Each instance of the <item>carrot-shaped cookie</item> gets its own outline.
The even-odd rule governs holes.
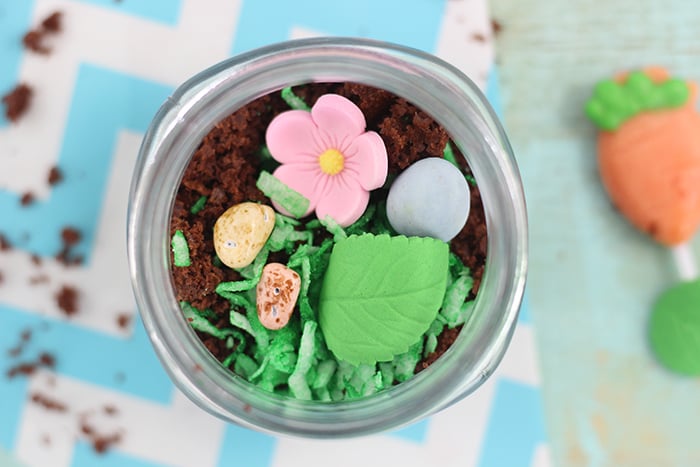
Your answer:
[[[652,236],[656,241],[669,246],[685,243],[691,238],[700,224],[700,116],[695,107],[697,89],[695,84],[670,78],[665,70],[657,68],[631,73],[616,80],[607,80],[598,84],[586,107],[587,116],[601,129],[598,138],[598,154],[601,179],[614,204],[636,227]]]

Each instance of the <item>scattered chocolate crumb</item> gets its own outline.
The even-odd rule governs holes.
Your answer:
[[[62,30],[62,12],[56,11],[44,19],[38,28],[29,31],[23,36],[22,43],[27,49],[40,54],[50,54],[52,50],[43,43],[46,36],[58,33]]]
[[[243,409],[246,413],[250,413],[252,409],[251,405],[249,404],[245,404],[243,408]]]
[[[27,328],[20,333],[20,340],[18,344],[8,350],[8,355],[14,358],[19,357],[22,353],[24,349],[26,344],[31,340],[32,334],[31,329]]]
[[[62,18],[63,14],[59,11],[55,11],[47,17],[42,21],[41,25],[46,32],[53,33],[59,33],[62,29]]]
[[[59,183],[63,180],[63,174],[61,170],[57,167],[55,166],[49,170],[48,179],[48,183],[50,186],[54,186]]]
[[[34,362],[26,362],[20,363],[12,367],[6,372],[6,376],[10,379],[20,375],[29,376],[35,373],[37,369],[41,367],[54,368],[55,366],[55,358],[50,354],[45,352],[40,354],[38,360]]]
[[[41,365],[48,368],[54,368],[55,366],[55,357],[51,354],[46,352],[42,352],[39,356],[39,360],[38,360]]]
[[[82,236],[79,230],[72,227],[64,227],[61,232],[61,236],[64,246],[70,247],[75,245],[81,240]]]
[[[108,415],[113,416],[119,413],[119,410],[113,405],[106,405],[103,407],[103,411]]]
[[[93,449],[99,454],[103,454],[110,448],[121,441],[122,437],[121,433],[114,433],[109,435],[94,437],[92,441],[93,445]]]
[[[196,364],[195,363],[193,370],[196,372],[201,372],[203,370],[201,366],[202,365]]]
[[[41,266],[42,262],[42,261],[41,257],[35,254],[32,254],[31,257],[31,261],[36,267]]]
[[[477,42],[481,42],[482,43],[486,42],[487,39],[485,35],[480,33],[474,33],[473,35],[472,33],[471,39]]]
[[[126,374],[122,372],[116,372],[114,376],[114,380],[116,384],[123,384],[126,380]]]
[[[23,194],[20,199],[20,204],[24,207],[28,206],[33,203],[34,203],[35,199],[35,195],[30,191],[28,191]]]
[[[36,53],[47,55],[51,53],[51,49],[43,44],[44,40],[45,34],[42,30],[30,30],[23,36],[22,41],[25,48],[32,51]]]
[[[5,106],[5,117],[12,122],[17,122],[26,112],[29,108],[33,94],[33,89],[26,84],[22,83],[19,84],[7,94],[2,97],[2,102]]]
[[[49,276],[45,274],[38,274],[40,275],[30,277],[29,280],[30,285],[34,286],[37,285],[50,282],[49,281]]]
[[[4,280],[4,277],[2,271],[0,271],[0,284],[2,284]]]
[[[66,266],[73,266],[82,264],[83,260],[82,256],[72,254],[72,248],[82,239],[82,235],[80,231],[73,227],[64,227],[61,232],[62,248],[55,256],[56,260]]]
[[[68,408],[65,404],[44,394],[34,392],[31,397],[31,401],[37,404],[42,406],[49,411],[66,412]]]
[[[99,434],[86,420],[82,420],[80,424],[80,430],[90,441],[95,452],[99,454],[104,454],[108,449],[122,440],[122,434],[118,432],[106,435]]]
[[[131,323],[132,319],[132,315],[129,313],[123,312],[125,313],[119,313],[117,317],[117,324],[120,328],[124,330],[128,329]]]
[[[47,434],[43,434],[41,438],[42,445],[49,446],[51,445],[51,439],[49,435]]]
[[[7,251],[11,249],[12,247],[11,243],[7,239],[1,232],[0,234],[0,251]]]
[[[492,33],[493,31],[494,36],[497,36],[502,32],[503,28],[502,23],[501,23],[497,20],[492,18],[491,21]]]
[[[67,316],[71,316],[78,312],[78,308],[77,303],[79,294],[77,290],[73,287],[64,285],[58,292],[55,296],[56,302],[58,306],[63,312]]]

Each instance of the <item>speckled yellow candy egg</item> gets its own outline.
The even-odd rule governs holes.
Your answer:
[[[293,270],[279,263],[269,263],[263,268],[262,275],[256,289],[256,304],[258,316],[261,323],[265,327],[272,330],[278,330],[285,326],[293,313],[300,292],[301,282],[299,274]]]
[[[251,202],[245,202],[233,206],[224,212],[217,220],[214,227],[214,244],[217,255],[224,264],[232,268],[242,268],[252,263],[268,239],[275,225],[275,214],[273,209],[268,206]]]

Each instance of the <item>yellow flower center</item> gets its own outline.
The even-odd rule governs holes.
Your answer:
[[[336,149],[328,149],[322,153],[319,157],[319,163],[321,170],[325,173],[329,175],[334,175],[342,171],[344,166],[344,157],[342,153]]]

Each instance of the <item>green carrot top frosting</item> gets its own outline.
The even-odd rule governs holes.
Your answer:
[[[585,112],[589,119],[602,130],[612,131],[617,129],[627,120],[644,111],[668,109],[681,107],[688,101],[690,90],[686,82],[680,79],[672,78],[660,83],[655,83],[643,71],[636,71],[629,74],[625,81],[621,83],[609,79],[599,82],[595,87],[593,95],[586,104]]]

